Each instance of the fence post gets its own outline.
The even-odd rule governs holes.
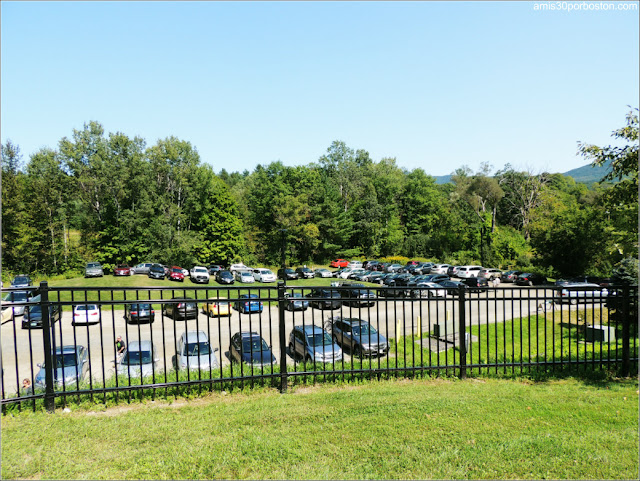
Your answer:
[[[280,362],[280,369],[281,379],[280,392],[284,394],[287,390],[288,381],[287,366],[286,339],[285,332],[285,294],[286,286],[284,281],[278,281],[278,287],[277,291],[278,297],[279,323]]]
[[[629,374],[630,368],[630,305],[631,299],[630,294],[630,290],[628,286],[623,286],[622,313],[622,359],[621,376],[626,378]]]
[[[460,358],[460,379],[466,379],[466,367],[467,361],[466,357],[467,353],[466,346],[466,307],[465,288],[461,286],[458,289],[459,311],[459,346],[458,346]]]
[[[43,338],[44,350],[45,384],[45,406],[48,412],[53,412],[55,409],[54,378],[53,371],[54,367],[53,362],[52,334],[53,329],[51,329],[49,312],[48,281],[42,281],[39,288],[40,296],[40,304],[42,319]]]

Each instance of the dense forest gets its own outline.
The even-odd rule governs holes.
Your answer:
[[[25,162],[18,146],[9,141],[2,145],[2,278],[18,272],[54,275],[78,271],[89,260],[98,260],[108,268],[118,263],[153,261],[184,266],[232,263],[278,265],[284,245],[288,264],[323,263],[335,257],[378,258],[400,256],[458,264],[477,263],[492,267],[533,269],[548,275],[609,274],[613,266],[626,257],[638,257],[638,110],[628,113],[625,125],[612,133],[616,146],[600,147],[579,142],[577,151],[595,166],[609,164],[613,167],[601,182],[587,186],[561,174],[522,172],[507,165],[496,171],[486,163],[477,173],[464,166],[453,173],[451,182],[440,186],[424,169],[403,170],[392,157],[373,161],[366,150],[352,148],[337,140],[313,163],[292,167],[276,162],[257,166],[253,172],[231,172],[225,168],[216,173],[208,159],[201,159],[195,146],[171,136],[148,147],[144,139],[118,132],[106,134],[99,122],[91,122],[60,140],[56,149],[42,148]]]

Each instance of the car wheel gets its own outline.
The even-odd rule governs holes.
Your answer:
[[[296,354],[295,356],[294,348],[292,343],[289,343],[289,351],[291,355],[291,356],[295,361]]]
[[[571,300],[570,298],[570,304],[573,305],[577,305],[577,300],[576,298],[572,298]]]
[[[312,362],[312,361],[311,357],[307,354],[305,358],[305,362],[309,363]]]
[[[360,358],[362,358],[362,351],[359,345],[357,345],[353,347],[352,356]]]
[[[533,282],[532,281],[528,281],[528,284],[531,288],[533,286]]]

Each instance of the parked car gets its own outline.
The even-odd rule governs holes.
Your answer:
[[[55,350],[52,354],[54,368],[53,373],[55,387],[59,388],[62,387],[66,390],[78,389],[80,384],[85,378],[88,372],[88,351],[83,345],[66,345],[64,346],[57,346]],[[41,368],[35,377],[35,388],[45,389],[46,385],[46,374],[43,362],[36,365]]]
[[[334,260],[328,265],[331,267],[336,268],[340,268],[347,267],[348,263],[348,261],[344,259],[340,258]]]
[[[353,260],[349,262],[348,263],[346,267],[352,269],[361,269],[363,268],[363,264],[362,261],[354,260]]]
[[[506,282],[515,283],[519,275],[522,274],[522,271],[514,270],[507,270],[509,271],[505,271],[501,277],[501,282]]]
[[[182,334],[177,344],[176,357],[176,369],[214,369],[220,367],[215,353],[219,350],[216,348],[212,348],[207,335],[203,330],[198,331],[189,331]]]
[[[233,284],[235,280],[233,275],[230,271],[226,270],[221,270],[216,273],[216,281],[221,284]]]
[[[365,268],[371,270],[376,270],[376,266],[380,263],[379,262],[378,260],[367,260],[363,262],[363,268]]]
[[[347,267],[348,268],[341,269],[341,271],[336,273],[334,273],[334,275],[336,278],[347,279],[351,274],[353,271],[352,269]]]
[[[389,350],[389,344],[386,338],[380,333],[368,322],[364,320],[356,318],[343,318],[340,316],[330,319],[332,335],[335,341],[344,349],[346,348],[352,355],[357,357],[368,356],[379,356],[386,355]]]
[[[348,288],[339,290],[344,305],[359,307],[366,307],[373,306],[377,298],[376,294],[372,291],[368,289],[367,290],[363,284],[352,284],[348,286]],[[347,287],[344,283],[342,287]]]
[[[149,270],[153,264],[149,262],[143,262],[145,263],[140,263],[133,267],[133,274],[148,274]]]
[[[224,267],[220,265],[209,265],[207,268],[210,275],[210,276],[214,276],[218,271],[224,270]]]
[[[26,306],[17,306],[12,304],[16,303],[20,303],[27,302],[31,297],[31,291],[10,291],[2,300],[2,311],[8,310],[7,309],[11,311],[11,317],[21,316],[24,315],[25,310]]]
[[[330,335],[323,328],[313,325],[307,326],[298,326],[294,327],[289,336],[289,351],[292,357],[301,359],[306,362],[334,362],[342,360],[343,355],[342,350],[334,341]]]
[[[312,278],[315,276],[314,275],[313,271],[309,268],[305,266],[301,267],[297,267],[295,271],[300,279],[305,279]]]
[[[306,310],[309,306],[309,301],[305,299],[301,293],[297,292],[290,293],[286,292],[285,296],[287,300],[285,306],[286,309],[290,311],[302,310],[302,311]]]
[[[518,285],[525,286],[542,285],[547,283],[547,277],[536,273],[521,273],[517,278],[515,283]]]
[[[98,262],[91,262],[86,265],[84,275],[85,278],[92,277],[101,277],[104,275],[102,265]]]
[[[447,270],[446,274],[450,277],[455,277],[458,269],[458,268],[462,266],[458,266],[450,265],[447,269]]]
[[[500,281],[502,277],[502,271],[498,269],[494,268],[487,268],[479,271],[477,276],[480,277],[484,278],[490,281],[492,281],[496,280]]]
[[[148,277],[151,279],[157,279],[164,280],[165,276],[165,270],[163,265],[159,264],[154,264],[149,268]]]
[[[392,273],[398,272],[399,270],[403,268],[403,266],[399,264],[390,264],[385,267],[385,272]]]
[[[293,269],[289,268],[281,269],[283,268],[279,269],[278,270],[278,278],[282,279],[291,280],[296,280],[300,277],[299,276]]]
[[[445,289],[448,295],[458,295],[460,288],[467,290],[468,286],[460,281],[446,280],[438,283],[438,284]]]
[[[472,277],[470,278],[466,278],[461,280],[461,282],[468,286],[468,292],[484,292],[488,289],[489,285],[488,279],[481,277]]]
[[[442,297],[446,297],[446,290],[440,285],[436,283],[426,281],[428,282],[418,282],[414,287],[413,285],[410,292],[412,297],[417,298]]]
[[[275,274],[269,269],[263,268],[258,268],[253,270],[253,276],[255,280],[259,282],[266,283],[276,282],[277,278]]]
[[[194,266],[189,273],[191,281],[195,283],[201,283],[208,284],[210,279],[209,271],[206,267],[202,266]]]
[[[336,289],[318,288],[314,288],[305,297],[308,299],[311,306],[319,309],[336,309],[340,307],[342,302],[340,293]]]
[[[121,358],[117,362],[117,366],[116,370],[118,375],[126,375],[129,377],[147,377],[159,372],[158,365],[159,360],[156,347],[148,340],[142,341],[131,341],[125,349]]]
[[[238,282],[245,283],[254,283],[255,279],[251,271],[235,271],[234,274],[235,278]]]
[[[242,294],[239,296],[239,300],[235,301],[234,306],[235,309],[243,313],[250,313],[254,312],[261,313],[263,310],[263,303],[258,300],[258,294]]]
[[[168,278],[170,280],[182,282],[184,282],[185,275],[182,268],[177,266],[172,266],[169,273]]]
[[[473,277],[477,277],[478,273],[484,268],[482,266],[474,265],[469,265],[467,266],[463,266],[459,267],[455,275],[457,277],[461,279],[469,278]]]
[[[126,304],[125,307],[124,318],[127,323],[153,323],[155,319],[155,311],[150,303],[136,303],[134,304]]]
[[[322,278],[333,277],[332,272],[325,268],[319,268],[314,270],[314,277],[318,277]]]
[[[101,319],[100,310],[97,304],[83,304],[81,305],[75,305],[73,308],[73,316],[72,325],[86,325],[95,324],[99,323]]]
[[[227,299],[223,298],[215,298],[213,297],[208,299],[207,303],[203,305],[203,312],[209,316],[213,316],[217,317],[222,316],[231,316],[231,309],[230,304]]]
[[[175,321],[180,320],[197,319],[198,311],[197,304],[191,297],[173,297],[170,302],[164,305],[164,315],[171,318]]]
[[[600,302],[605,299],[609,294],[608,289],[600,286],[599,284],[593,283],[573,282],[563,286],[561,290],[554,290],[554,300],[560,303],[567,302],[571,304],[594,302]]]
[[[249,271],[252,269],[242,263],[234,263],[236,264],[231,264],[228,270],[232,272],[232,273],[236,271]]]
[[[433,274],[443,274],[447,275],[447,272],[450,266],[449,264],[436,264],[431,267],[429,272]]]
[[[42,328],[42,314],[41,305],[37,304],[28,307],[24,313],[22,323],[22,329]],[[62,308],[59,304],[49,304],[49,312],[50,326],[61,320]],[[36,302],[40,300],[40,296],[36,296],[32,300]]]
[[[13,288],[19,288],[30,287],[34,284],[33,283],[32,279],[27,275],[17,275],[19,276],[15,276],[11,282],[10,287]]]
[[[244,363],[256,366],[267,366],[277,361],[271,350],[271,349],[260,335],[256,332],[238,332],[232,336],[230,343],[229,351],[231,359],[240,363]]]
[[[117,264],[114,270],[114,276],[128,276],[132,275],[132,271],[130,267],[126,264]]]

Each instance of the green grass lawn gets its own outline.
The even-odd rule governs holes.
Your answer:
[[[196,400],[172,402],[160,401],[110,407],[96,406],[71,406],[71,413],[16,412],[2,417],[2,478],[10,479],[494,479],[636,479],[638,475],[638,380],[587,382],[569,379],[534,383],[520,380],[483,379],[479,380],[403,380],[342,385],[299,386],[282,395],[268,388],[233,393],[217,392]]]

